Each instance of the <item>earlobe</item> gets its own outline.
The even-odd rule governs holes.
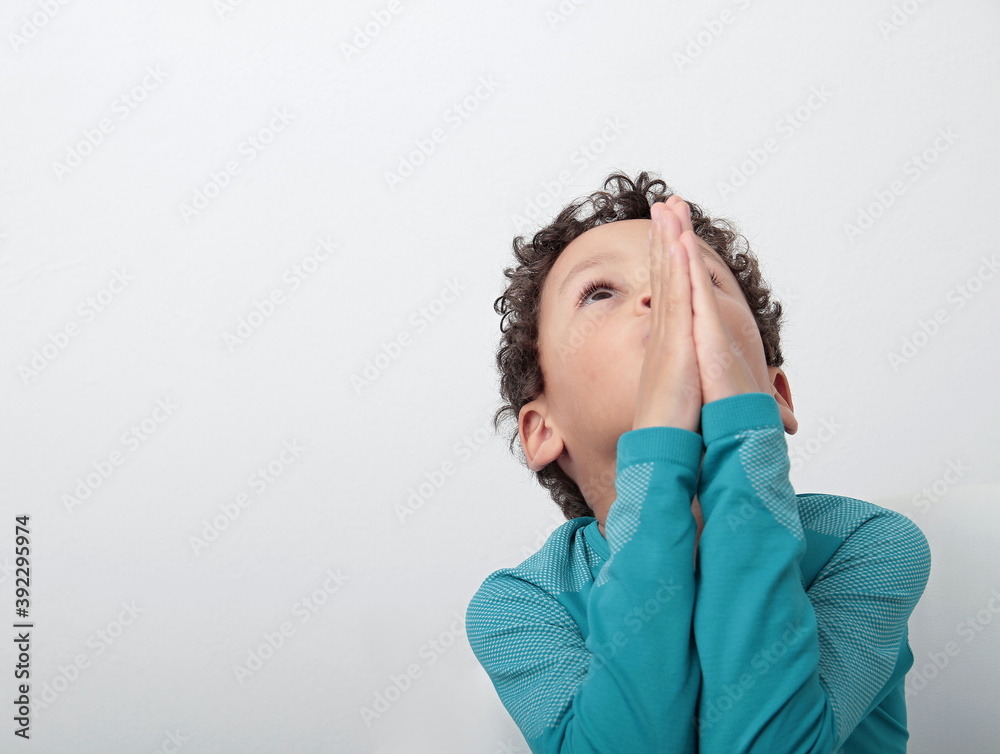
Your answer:
[[[539,471],[561,455],[564,445],[560,433],[550,422],[545,404],[543,399],[536,399],[523,406],[518,417],[520,439],[529,468],[533,471]]]
[[[780,367],[767,367],[771,384],[771,393],[778,405],[784,427],[788,434],[796,434],[798,427],[798,423],[794,411],[790,388],[787,377]]]

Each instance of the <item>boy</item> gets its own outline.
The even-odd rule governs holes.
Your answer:
[[[528,243],[514,239],[519,266],[504,271],[511,283],[495,304],[504,335],[497,357],[505,405],[496,414],[515,413],[525,461],[567,516],[538,552],[517,566],[490,573],[469,603],[466,620],[469,643],[532,751],[571,754],[904,752],[907,742],[904,676],[913,663],[906,623],[930,575],[930,548],[916,524],[900,514],[860,500],[832,495],[795,493],[788,480],[789,462],[784,433],[798,430],[779,345],[780,304],[772,302],[753,253],[738,250],[739,234],[671,193],[664,182],[640,172],[635,182],[622,173],[609,176],[605,190],[567,207]],[[589,200],[592,212],[579,219],[576,212]]]

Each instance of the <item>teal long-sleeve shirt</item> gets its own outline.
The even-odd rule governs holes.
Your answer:
[[[904,515],[851,497],[795,493],[788,479],[789,457],[777,404],[768,393],[746,393],[715,401],[702,407],[701,434],[674,427],[648,427],[623,433],[617,442],[616,496],[601,534],[593,517],[574,518],[556,529],[540,550],[517,566],[492,572],[473,596],[466,612],[466,630],[471,647],[534,754],[734,754],[905,753],[907,737],[904,679],[913,662],[906,623],[930,576],[930,550],[922,531]],[[697,530],[690,503],[697,492],[704,522],[695,566],[692,555]]]

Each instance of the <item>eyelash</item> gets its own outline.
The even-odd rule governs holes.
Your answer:
[[[613,284],[606,280],[595,280],[589,284],[585,290],[581,294],[578,300],[578,307],[582,307],[586,299],[598,290],[603,289],[617,290]],[[721,288],[722,286],[721,281],[713,269],[707,267],[710,278],[714,286]]]

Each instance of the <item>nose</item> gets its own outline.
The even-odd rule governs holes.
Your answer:
[[[649,282],[641,289],[637,298],[636,311],[636,316],[644,316],[649,314],[651,307],[651,288]],[[644,323],[644,333],[642,343],[645,348],[649,337],[650,329],[648,316]]]
[[[637,309],[636,314],[641,315],[646,314],[651,307],[651,288],[650,283],[647,281],[640,289],[637,299]]]

